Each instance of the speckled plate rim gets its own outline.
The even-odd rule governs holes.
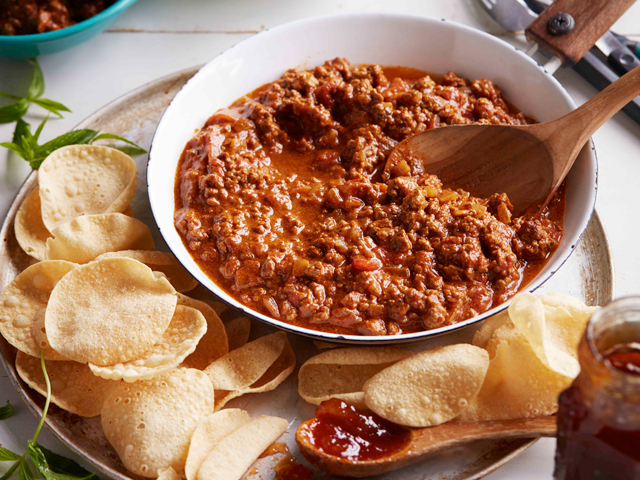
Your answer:
[[[496,50],[515,52],[515,56],[552,84],[569,104],[576,108],[572,98],[554,76],[523,52],[499,38],[475,28],[450,20],[422,15],[365,12],[359,13],[335,14],[302,19],[267,29],[227,49],[203,66],[178,92],[161,117],[152,140],[147,167],[147,186],[152,211],[159,229],[169,248],[180,262],[197,280],[225,303],[250,317],[290,332],[318,340],[342,344],[361,345],[391,345],[412,343],[443,335],[474,325],[507,308],[511,304],[511,299],[481,314],[461,322],[443,327],[419,332],[389,336],[345,335],[315,330],[291,324],[268,316],[242,304],[209,278],[193,259],[177,234],[172,219],[169,223],[166,218],[166,192],[158,187],[164,165],[156,157],[162,158],[165,148],[157,146],[164,134],[163,127],[170,115],[184,120],[186,113],[175,108],[204,74],[216,73],[216,64],[232,65],[239,60],[233,57],[235,51],[242,46],[254,46],[273,32],[282,32],[323,22],[366,19],[374,21],[381,20],[408,22],[424,22],[435,27],[440,23],[490,42]],[[565,232],[561,245],[538,274],[522,291],[533,292],[541,287],[558,272],[572,255],[583,236],[594,212],[598,186],[598,162],[594,143],[592,139],[581,151],[580,156],[593,154],[594,182],[584,187],[589,192],[586,200],[589,211],[577,220],[577,226],[569,237]]]
[[[171,74],[146,84],[122,96],[107,104],[78,124],[77,128],[95,127],[99,119],[106,116],[106,112],[113,110],[124,111],[132,104],[149,95],[149,91],[155,89],[164,90],[195,73],[199,68],[192,68]],[[18,376],[14,366],[4,355],[4,348],[11,348],[4,339],[0,336],[0,360],[13,386],[36,418],[41,418],[44,400],[42,396],[28,387]],[[89,455],[76,444],[76,440],[68,435],[48,418],[45,422],[46,427],[55,437],[86,462],[105,475],[114,480],[131,480],[139,477],[124,475],[101,463]],[[0,257],[8,256],[5,245],[16,214],[20,206],[37,183],[37,171],[33,171],[26,179],[16,195],[8,211],[0,230],[1,248],[0,246]],[[537,439],[522,439],[522,444],[489,465],[466,476],[460,476],[457,480],[479,480],[493,472],[518,456],[535,443]],[[591,221],[595,223],[595,227],[604,241],[599,247],[607,265],[611,279],[606,296],[612,299],[614,295],[613,260],[605,229],[595,210]],[[0,269],[0,287],[8,283],[9,272],[5,269]],[[512,448],[508,446],[504,450]]]

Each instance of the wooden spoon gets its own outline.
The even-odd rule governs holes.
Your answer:
[[[392,177],[409,174],[410,167],[412,177],[424,174],[436,174],[447,187],[462,188],[476,196],[485,198],[497,193],[506,192],[514,208],[514,214],[519,217],[528,207],[540,205],[543,209],[565,178],[582,147],[597,129],[631,100],[640,93],[640,67],[636,67],[583,105],[565,116],[549,122],[523,126],[483,125],[457,125],[434,129],[418,134],[399,143],[389,157],[385,169],[385,174]]]
[[[455,423],[451,422],[428,428],[412,429],[409,442],[403,449],[386,457],[374,460],[354,461],[326,454],[311,444],[305,432],[313,419],[303,422],[297,430],[296,439],[301,452],[310,462],[323,470],[335,475],[360,478],[380,474],[400,468],[419,461],[445,450],[450,451],[457,447],[473,441],[520,438],[553,437],[556,433],[556,416],[498,421]]]

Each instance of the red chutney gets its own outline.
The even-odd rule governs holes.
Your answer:
[[[320,451],[333,456],[345,458],[353,462],[375,460],[400,451],[409,443],[411,433],[409,429],[388,421],[371,412],[366,412],[338,399],[333,399],[322,402],[316,411],[316,418],[308,425],[301,427],[305,429],[300,433],[313,445]]]
[[[579,480],[596,478],[611,480],[640,480],[640,351],[636,342],[640,339],[640,298],[625,298],[617,301],[595,313],[579,346],[578,355],[581,366],[581,372],[570,387],[560,395],[558,418],[558,443],[554,476],[558,480]],[[629,315],[630,309],[635,310]]]

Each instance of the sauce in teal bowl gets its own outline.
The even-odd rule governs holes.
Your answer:
[[[138,0],[119,0],[98,14],[88,19],[66,28],[48,32],[35,34],[10,36],[0,35],[0,57],[12,57],[16,58],[33,57],[62,51],[75,46],[86,41],[100,33],[108,27],[129,7]]]

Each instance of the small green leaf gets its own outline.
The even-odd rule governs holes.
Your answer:
[[[36,131],[33,135],[33,141],[34,147],[37,147],[37,142],[44,127],[49,117],[47,116],[41,123],[38,127]],[[29,132],[30,134],[30,129]]]
[[[18,470],[20,480],[36,480],[35,477],[30,468],[25,457],[23,457],[20,462],[19,471]]]
[[[113,148],[122,152],[130,156],[142,155],[147,153],[147,151],[139,147],[125,146],[110,146],[110,148]]]
[[[37,105],[57,115],[62,118],[61,112],[70,112],[72,111],[62,104],[49,99],[40,98],[38,99],[33,99],[32,102]]]
[[[70,145],[87,144],[91,142],[99,132],[85,128],[80,130],[74,130],[61,135],[50,141],[36,148],[33,159],[30,163],[31,163],[32,168],[37,169],[45,158],[51,153],[59,148]]]
[[[45,86],[44,81],[44,77],[41,69],[36,58],[32,58],[30,61],[34,67],[33,77],[30,85],[28,91],[27,95],[29,100],[33,100],[40,97],[44,92]]]
[[[28,100],[23,99],[12,104],[0,107],[0,124],[7,123],[11,123],[17,120],[26,114],[29,104]]]
[[[5,448],[0,446],[0,461],[8,461],[19,460],[21,457],[17,454]]]
[[[21,142],[23,137],[30,138],[32,137],[30,129],[30,125],[22,119],[18,119],[15,127],[12,141],[15,143]]]
[[[8,399],[5,406],[0,408],[0,420],[4,420],[10,417],[13,413],[13,407],[9,401]],[[1,450],[0,450],[0,454],[3,451]],[[2,448],[1,446],[0,449],[3,449]]]
[[[147,153],[147,151],[131,141],[116,135],[107,133],[100,134],[92,140],[92,143],[98,140],[105,139],[111,139],[120,141],[128,144],[131,146],[113,146],[111,147],[121,151],[126,154],[131,156],[143,154]]]
[[[22,459],[20,456],[19,458],[0,479],[1,480],[8,480],[12,476],[16,469],[20,466]]]
[[[49,462],[44,452],[45,449],[39,445],[29,440],[28,453],[33,463],[42,476],[48,480],[59,480],[96,479],[98,477],[85,470],[74,462],[58,455],[55,455],[69,463],[74,463],[74,473],[59,470],[54,468]],[[50,456],[53,452],[47,451]]]
[[[2,142],[4,143],[0,143],[0,147],[1,146],[10,150],[14,151],[17,155],[26,160],[29,161],[29,160],[26,153],[22,148],[22,147],[14,143],[10,142]]]
[[[62,474],[71,475],[76,477],[85,478],[93,480],[98,480],[97,475],[93,474],[85,469],[76,462],[63,456],[57,454],[38,444],[37,445],[44,455],[51,469],[56,472]]]

